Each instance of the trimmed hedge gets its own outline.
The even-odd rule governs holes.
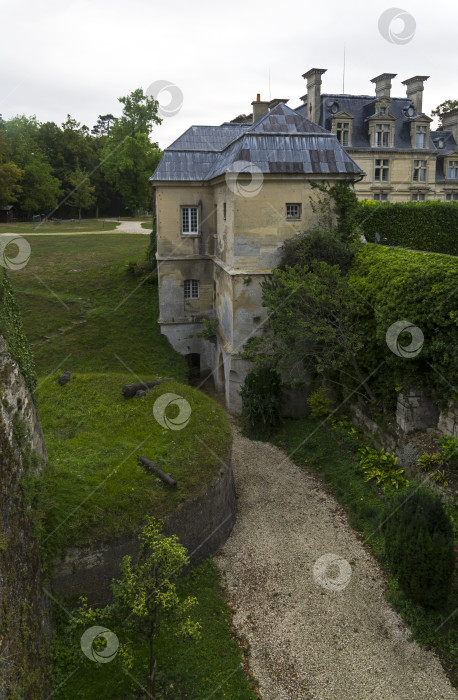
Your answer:
[[[349,279],[359,298],[365,300],[364,310],[360,310],[357,321],[366,341],[358,356],[358,361],[368,375],[381,365],[371,380],[372,389],[390,403],[394,402],[397,390],[411,386],[421,386],[437,403],[442,404],[456,393],[456,377],[458,373],[458,326],[453,316],[458,300],[458,262],[455,258],[448,256],[366,244],[355,255]],[[425,338],[420,353],[402,357],[402,347],[410,344],[412,338],[406,330],[398,336],[396,348],[401,350],[401,356],[391,351],[387,344],[386,334],[391,325],[400,321],[407,321],[419,328]]]
[[[359,203],[357,218],[359,224],[368,242],[376,242],[376,232],[380,235],[382,243],[391,246],[395,246],[454,255],[458,255],[458,202],[439,202],[435,201],[396,203],[383,203],[367,200]]]

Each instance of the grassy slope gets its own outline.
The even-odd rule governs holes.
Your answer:
[[[169,376],[183,382],[187,373],[184,359],[172,350],[157,327],[157,287],[126,274],[126,261],[144,256],[145,242],[143,236],[130,236],[37,238],[32,241],[32,256],[28,266],[15,274],[13,280],[19,292],[19,300],[29,340],[33,343],[39,379],[38,399],[49,455],[49,466],[43,478],[30,484],[31,496],[36,495],[47,550],[91,542],[135,530],[146,512],[160,514],[193,494],[217,472],[228,448],[230,436],[226,421],[219,407],[202,394],[186,386],[174,383],[159,387],[140,399],[124,399],[120,394],[123,384]],[[189,401],[192,411],[190,422],[183,430],[172,431],[162,428],[153,417],[153,401],[166,391],[182,395]],[[178,479],[179,488],[172,491],[155,482],[136,462],[136,453],[145,454]],[[67,369],[73,372],[71,381],[62,388],[54,380]],[[176,408],[171,407],[167,415],[173,419]]]
[[[89,219],[80,221],[76,220],[72,222],[47,222],[42,225],[37,224],[23,222],[0,224],[0,233],[11,233],[26,234],[31,232],[36,233],[54,233],[69,232],[67,233],[82,231],[91,232],[116,230],[118,223],[114,222],[105,222],[94,219],[92,220]]]

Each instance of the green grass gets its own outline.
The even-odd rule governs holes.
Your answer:
[[[146,229],[151,231],[152,229],[152,223],[151,221],[149,222],[143,222],[141,225],[142,228]]]
[[[16,233],[20,234],[35,233],[69,233],[81,231],[89,232],[108,231],[115,230],[119,224],[116,222],[105,222],[94,219],[89,219],[80,221],[76,220],[64,222],[47,222],[42,225],[37,222],[34,224],[31,220],[30,224],[23,222],[4,223],[0,224],[0,233]]]
[[[389,585],[387,596],[389,601],[410,625],[415,639],[422,645],[437,652],[452,683],[458,688],[458,629],[456,624],[458,612],[458,579],[444,609],[439,611],[426,610],[408,600],[387,570],[383,536],[379,527],[383,519],[385,506],[375,484],[364,482],[364,475],[356,469],[356,453],[358,448],[367,442],[352,431],[351,435],[344,423],[332,429],[326,423],[319,428],[321,421],[311,418],[285,421],[281,427],[271,438],[272,442],[286,450],[296,464],[320,473],[326,484],[346,510],[351,526],[361,534],[361,538],[367,547],[371,549],[385,568]],[[454,507],[452,515],[455,520],[455,527],[458,520],[458,511]]]
[[[191,616],[203,626],[200,640],[183,640],[176,638],[167,628],[162,631],[155,644],[158,668],[157,675],[157,700],[203,700],[209,698],[220,700],[256,700],[257,694],[251,689],[242,667],[245,661],[241,647],[229,633],[230,613],[221,591],[219,572],[211,560],[207,560],[178,583],[178,592],[181,597],[190,595],[198,598],[198,603]],[[61,618],[61,631],[56,648],[55,689],[62,682],[61,688],[52,696],[57,699],[78,698],[118,699],[127,700],[142,697],[139,685],[144,686],[148,672],[148,659],[146,645],[139,643],[134,652],[134,666],[127,675],[118,659],[106,664],[98,664],[90,661],[81,653],[79,639],[67,635],[65,631],[65,617]],[[123,629],[113,629],[121,644]]]
[[[33,346],[38,376],[38,403],[50,462],[42,478],[25,481],[29,497],[35,504],[36,521],[46,553],[51,554],[65,547],[86,544],[136,530],[147,512],[161,515],[193,495],[216,474],[229,449],[230,431],[221,409],[202,393],[176,382],[158,387],[140,399],[125,399],[121,394],[122,385],[172,376],[179,382],[186,381],[187,369],[184,358],[176,353],[159,331],[157,287],[148,280],[128,275],[127,261],[145,257],[145,238],[141,235],[113,235],[108,239],[102,236],[43,238],[33,238],[31,260],[25,268],[11,275],[16,288],[27,335]],[[173,392],[187,399],[192,410],[190,422],[183,430],[173,431],[161,427],[153,417],[153,402],[164,392]],[[137,464],[136,453],[144,454],[178,479],[179,487],[174,491],[160,485]],[[66,370],[72,371],[71,381],[62,388],[55,379]],[[167,414],[172,419],[177,409],[171,405]]]

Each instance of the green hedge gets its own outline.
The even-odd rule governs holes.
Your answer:
[[[368,375],[381,365],[370,382],[374,391],[388,400],[395,401],[395,391],[410,386],[422,386],[437,403],[442,404],[450,397],[456,397],[456,379],[458,372],[458,327],[453,311],[457,308],[458,296],[458,261],[450,256],[365,244],[355,256],[349,278],[359,298],[365,300],[365,311],[359,313],[357,320],[363,332],[365,343],[358,355],[358,360]],[[420,353],[414,357],[398,356],[387,346],[386,334],[391,325],[404,319],[420,329],[425,339]],[[412,336],[406,331],[397,338],[402,346],[409,345]]]
[[[390,203],[383,203],[367,200],[359,203],[357,219],[367,240],[371,242],[376,242],[376,232],[380,235],[382,242],[390,246],[395,246],[454,255],[458,255],[458,203],[430,201],[424,202]]]

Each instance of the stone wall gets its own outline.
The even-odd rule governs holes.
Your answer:
[[[400,429],[406,433],[413,432],[417,430],[425,430],[429,428],[436,427],[439,419],[439,410],[432,401],[428,399],[420,389],[412,389],[407,392],[399,392],[397,401],[396,416],[396,422]]]
[[[197,565],[209,556],[215,554],[229,536],[236,518],[236,497],[231,463],[229,459],[212,483],[204,488],[196,497],[183,503],[172,513],[164,518],[165,524],[164,530],[166,534],[176,534],[181,542],[187,549],[193,565]],[[111,598],[110,584],[113,578],[119,577],[121,560],[127,554],[135,558],[138,550],[138,542],[136,536],[132,536],[106,542],[93,548],[71,548],[67,550],[64,560],[55,561],[53,587],[57,594],[76,597],[83,594],[88,597],[89,604],[94,606],[107,604]]]
[[[23,492],[23,479],[28,471],[40,472],[46,460],[46,452],[42,432],[35,405],[17,364],[10,355],[4,339],[0,335],[0,698],[25,698],[32,700],[48,696],[49,686],[49,662],[47,658],[50,629],[48,605],[44,594],[38,543],[34,537]]]
[[[438,430],[443,434],[452,435],[458,439],[458,404],[450,400],[446,408],[441,411],[438,423]]]

